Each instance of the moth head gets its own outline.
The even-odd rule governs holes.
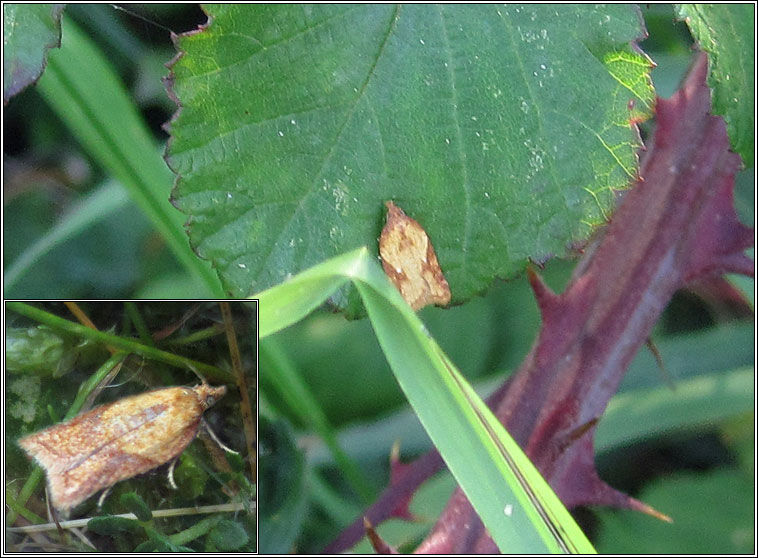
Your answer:
[[[213,405],[225,395],[226,391],[226,386],[220,386],[214,387],[205,383],[195,387],[194,390],[203,405],[207,409]]]

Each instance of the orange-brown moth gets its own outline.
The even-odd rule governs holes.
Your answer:
[[[212,387],[204,383],[194,387],[174,387],[161,389],[129,397],[97,407],[64,423],[58,424],[20,439],[18,443],[46,471],[51,502],[55,508],[66,512],[100,490],[107,488],[118,482],[153,469],[178,457],[196,436],[204,412],[227,392],[224,386]]]
[[[385,272],[406,301],[416,311],[430,304],[447,305],[451,299],[450,289],[440,267],[432,244],[427,234],[418,222],[408,216],[391,201],[385,203],[388,210],[386,221],[379,240],[379,251]]]

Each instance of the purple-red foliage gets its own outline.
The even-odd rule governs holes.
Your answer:
[[[724,120],[710,114],[711,95],[706,83],[707,57],[700,54],[681,88],[670,100],[658,99],[656,108],[657,128],[642,156],[640,177],[624,197],[603,235],[580,261],[564,294],[553,294],[534,271],[528,273],[542,315],[543,325],[534,345],[515,375],[489,398],[488,403],[568,508],[580,505],[607,505],[657,513],[646,505],[610,487],[599,478],[594,463],[594,422],[602,415],[637,350],[648,339],[650,332],[675,291],[692,281],[731,272],[753,275],[753,263],[743,252],[753,244],[753,230],[740,224],[733,206],[734,175],[740,166],[740,158],[730,151]],[[494,553],[499,551],[461,490],[457,488],[441,517],[417,553]],[[444,464],[435,451],[405,466],[394,461],[391,484],[364,514],[374,526],[390,517],[408,517],[408,504],[416,488]],[[328,553],[348,549],[364,535],[363,519],[359,519],[324,551]]]

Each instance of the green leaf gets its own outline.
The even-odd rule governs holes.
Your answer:
[[[176,467],[174,473],[174,479],[181,491],[181,497],[187,500],[192,500],[196,498],[204,492],[208,475],[197,462],[190,452],[184,452],[181,456],[179,463]]]
[[[66,343],[65,339],[45,326],[22,328],[7,327],[6,332],[6,372],[20,372],[25,371],[41,375],[50,375],[57,377],[65,374],[70,370],[75,359],[75,354],[71,350],[70,343]]]
[[[265,337],[297,321],[310,311],[315,303],[308,285],[315,284],[324,297],[330,294],[325,284],[331,280],[333,290],[339,289],[347,278],[352,280],[361,296],[383,351],[400,385],[427,432],[500,549],[512,552],[540,552],[568,550],[592,553],[592,546],[536,469],[430,336],[421,322],[393,286],[365,247],[329,260],[298,275],[281,285],[260,293],[260,336]]]
[[[122,506],[123,506],[136,516],[139,521],[146,522],[152,520],[152,512],[148,506],[141,497],[134,492],[129,492],[121,495],[119,500]]]
[[[174,196],[176,205],[190,217],[190,240],[200,255],[214,262],[227,289],[240,296],[269,287],[325,259],[364,245],[375,247],[384,216],[384,201],[392,199],[428,231],[456,301],[461,302],[487,287],[494,277],[511,275],[523,269],[526,259],[565,253],[566,244],[583,239],[612,211],[615,191],[624,188],[636,172],[637,137],[629,121],[647,116],[654,97],[648,77],[650,62],[630,44],[643,34],[637,9],[627,5],[532,5],[525,7],[486,5],[208,5],[209,27],[179,38],[181,55],[173,66],[174,92],[183,107],[172,125],[168,161],[180,176]]]
[[[609,554],[661,555],[674,554],[692,555],[701,554],[750,554],[755,546],[754,503],[742,496],[747,492],[754,493],[754,484],[744,476],[726,468],[705,473],[680,473],[669,475],[650,485],[637,497],[657,509],[671,510],[673,524],[665,523],[640,513],[628,510],[600,510],[596,512],[600,520],[600,526],[597,546],[599,551]]]
[[[753,166],[754,158],[755,64],[755,5],[751,3],[739,4],[683,4],[678,7],[678,16],[684,19],[701,48],[709,54],[709,71],[708,84],[713,90],[713,113],[724,117],[733,150],[741,155],[744,164],[749,167]]]
[[[210,531],[210,537],[213,544],[220,550],[235,550],[240,548],[249,542],[249,537],[244,528],[237,522],[229,520],[222,520]]]
[[[4,87],[3,96],[4,104],[8,103],[11,98],[39,78],[44,70],[48,49],[60,46],[60,18],[64,4],[39,4],[3,3],[4,24],[3,81]]]
[[[244,471],[246,464],[244,458],[240,454],[236,453],[230,453],[226,452],[226,458],[232,470],[236,473],[240,473]]]

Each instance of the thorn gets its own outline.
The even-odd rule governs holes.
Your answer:
[[[390,469],[390,485],[394,485],[398,484],[410,468],[410,464],[404,463],[400,460],[400,443],[397,439],[393,444],[389,457]]]
[[[393,443],[390,454],[390,464],[393,466],[398,463],[399,463],[400,459],[400,441],[396,439]]]
[[[575,428],[567,435],[568,443],[569,445],[580,438],[593,427],[596,426],[599,420],[599,417],[594,417],[594,418]]]
[[[377,554],[397,554],[397,551],[385,542],[378,534],[368,518],[364,515],[363,521],[367,536]]]
[[[526,270],[529,282],[535,296],[541,315],[544,323],[553,308],[557,303],[559,297],[548,287],[539,274],[535,270],[533,265],[529,265]]]
[[[558,454],[560,455],[570,447],[574,443],[590,430],[597,425],[600,417],[596,417],[574,428],[566,434],[562,435],[556,440],[558,448]]]
[[[675,383],[670,375],[665,368],[662,356],[654,342],[650,336],[646,340],[646,345],[653,355],[658,365],[660,371],[663,377],[664,381],[672,391],[676,391],[676,387]]]
[[[537,267],[542,272],[545,268],[545,261],[547,260],[537,260],[530,258],[529,257],[527,269],[527,272],[534,267]]]
[[[657,510],[651,506],[634,498],[630,498],[629,504],[631,509],[634,509],[641,512],[649,515],[663,521],[673,524],[673,519],[667,515]]]

